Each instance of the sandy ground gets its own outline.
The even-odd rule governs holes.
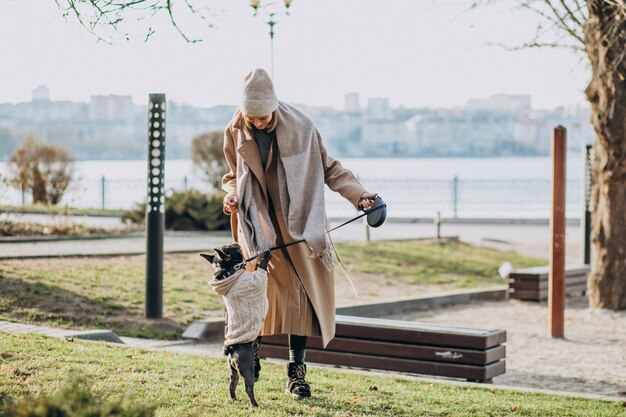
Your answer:
[[[389,283],[387,278],[383,276],[369,273],[350,271],[350,278],[357,288],[358,296],[344,272],[336,271],[335,276],[335,293],[336,305],[340,306],[390,300],[399,298],[428,296],[430,294],[437,294],[448,291],[459,290],[453,285],[429,285],[423,284],[417,285],[404,283],[399,280]],[[504,279],[501,284],[507,284]]]
[[[612,397],[626,398],[626,311],[616,312],[605,310],[593,310],[588,308],[585,296],[568,300],[565,315],[565,339],[552,339],[549,334],[549,313],[547,303],[520,302],[515,300],[503,302],[484,302],[430,311],[393,316],[388,318],[490,329],[503,329],[507,330],[506,355],[506,373],[493,379],[495,385],[525,387],[593,394]]]

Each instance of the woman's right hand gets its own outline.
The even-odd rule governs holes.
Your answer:
[[[237,212],[238,206],[238,196],[234,194],[227,194],[224,198],[223,204],[223,208],[226,213],[232,214]]]

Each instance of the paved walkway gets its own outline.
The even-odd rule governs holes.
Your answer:
[[[146,250],[146,240],[145,235],[131,235],[133,236],[92,239],[64,239],[45,241],[34,240],[19,242],[8,241],[0,242],[0,259],[69,256],[94,256],[143,254]],[[231,239],[230,233],[222,232],[199,233],[195,232],[166,232],[164,239],[164,252],[182,252],[205,251],[225,243]]]
[[[463,241],[476,245],[495,248],[548,259],[550,230],[548,224],[517,224],[444,222],[441,228],[441,236],[457,236]],[[97,239],[14,242],[0,240],[0,258],[70,256],[140,254],[145,253],[145,235],[134,235],[129,237]],[[202,251],[230,241],[230,234],[225,232],[166,232],[163,249],[167,252]],[[396,223],[389,221],[377,229],[369,229],[370,239],[375,240],[425,238],[434,237],[436,233],[435,225],[427,222],[407,223]],[[568,225],[566,229],[567,248],[566,248],[567,263],[579,263],[581,235],[579,226]],[[332,232],[331,236],[335,242],[366,239],[366,228],[362,222],[358,221]],[[332,223],[333,227],[340,223]]]
[[[125,337],[118,337],[127,346],[141,349],[154,350],[204,355],[216,357],[223,357],[222,351],[223,343],[221,340],[213,342],[197,342],[193,340],[175,340],[171,341]],[[0,331],[22,334],[37,334],[51,337],[66,338],[73,337],[80,338],[91,331],[85,331],[66,329],[62,329],[46,326],[42,326],[5,321],[0,320]],[[116,334],[108,332],[113,336]]]

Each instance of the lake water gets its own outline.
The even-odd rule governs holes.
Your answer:
[[[443,217],[520,218],[549,218],[551,191],[550,181],[551,171],[551,160],[547,157],[508,157],[504,158],[411,158],[403,159],[347,158],[342,160],[343,165],[354,172],[365,187],[371,191],[380,193],[388,204],[388,217],[414,218],[419,217],[433,217],[438,210]],[[63,203],[77,207],[131,208],[135,204],[143,201],[146,193],[147,162],[140,160],[124,161],[76,161],[76,179],[64,197]],[[167,160],[165,164],[165,184],[168,189],[196,188],[207,191],[207,185],[200,180],[190,160]],[[582,188],[581,181],[583,169],[581,155],[573,154],[567,158],[567,217],[580,217]],[[328,213],[330,217],[349,216],[354,214],[354,209],[338,195],[328,190],[326,199]],[[4,185],[0,185],[0,204],[20,205],[22,200],[21,193]],[[0,162],[0,174],[6,174],[6,164]]]

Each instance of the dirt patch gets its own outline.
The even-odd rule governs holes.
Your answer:
[[[359,272],[350,272],[350,277],[354,283],[360,295],[356,295],[355,291],[343,272],[337,270],[335,277],[336,305],[339,306],[358,303],[363,303],[376,300],[389,300],[404,297],[419,297],[451,290],[459,289],[452,284],[437,285],[411,284],[381,275]]]

